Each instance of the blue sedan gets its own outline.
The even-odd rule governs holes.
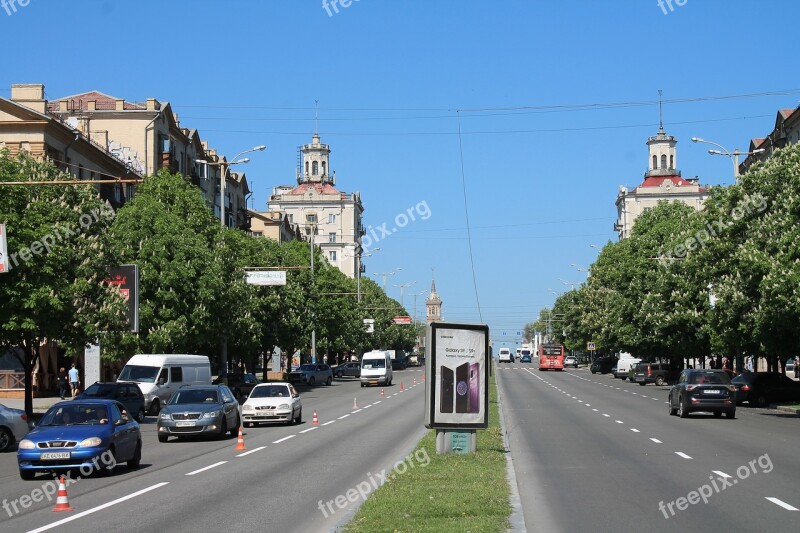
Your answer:
[[[95,472],[108,473],[119,463],[126,462],[129,468],[138,468],[141,458],[142,439],[139,425],[127,412],[121,403],[111,400],[73,400],[59,403],[50,408],[33,430],[19,442],[17,454],[20,477],[24,480],[33,480],[37,472],[57,472],[79,469],[83,477]]]

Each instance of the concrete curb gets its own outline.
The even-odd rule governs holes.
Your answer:
[[[786,406],[775,406],[777,410],[797,415],[800,415],[800,409],[790,407]]]
[[[503,436],[504,446],[506,453],[506,470],[510,491],[509,499],[513,511],[509,517],[510,526],[508,531],[527,531],[524,518],[512,456],[511,456],[507,430],[505,424],[500,387],[496,380],[496,366],[495,369],[495,379],[498,401],[498,406],[500,425]]]

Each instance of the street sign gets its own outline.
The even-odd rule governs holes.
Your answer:
[[[286,271],[246,271],[246,281],[248,284],[262,286],[284,286],[287,284],[286,277]]]
[[[373,319],[365,319],[364,318],[363,323],[365,327],[365,331],[368,333],[374,333],[374,326],[375,320]]]
[[[110,277],[104,281],[110,285],[118,288],[128,303],[128,319],[131,332],[139,332],[139,272],[138,265],[130,264],[132,265],[122,265],[117,268],[113,268],[109,270]]]
[[[412,322],[411,317],[407,316],[397,316],[393,318],[393,322],[396,324],[411,324]]]
[[[587,343],[587,350],[590,351],[594,351],[596,350],[596,346],[595,342],[590,342],[592,341],[588,342]]]
[[[6,229],[5,224],[0,224],[0,273],[5,273],[9,271],[8,259],[7,252],[7,246]]]

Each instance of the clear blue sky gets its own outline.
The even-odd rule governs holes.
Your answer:
[[[646,139],[658,129],[657,90],[664,90],[664,128],[678,139],[678,166],[686,177],[698,176],[703,184],[731,183],[732,167],[727,158],[711,156],[688,139],[697,135],[733,148],[746,149],[750,139],[771,132],[777,109],[797,107],[800,83],[793,60],[799,46],[790,24],[800,16],[800,3],[793,1],[687,0],[660,8],[656,0],[582,1],[359,0],[329,16],[319,0],[217,1],[34,0],[10,16],[0,7],[0,34],[5,52],[0,78],[0,96],[9,97],[11,83],[44,83],[50,99],[94,89],[135,102],[151,97],[172,103],[185,127],[199,128],[202,137],[228,155],[261,143],[270,146],[246,167],[256,209],[263,209],[273,186],[294,183],[296,148],[312,135],[314,100],[319,100],[321,138],[332,147],[331,168],[337,171],[337,188],[362,192],[366,225],[393,227],[396,215],[425,202],[431,217],[414,221],[376,244],[381,250],[365,260],[368,274],[402,268],[388,283],[389,294],[399,300],[398,284],[417,283],[406,290],[404,305],[413,314],[413,293],[429,288],[433,266],[447,321],[488,322],[497,346],[514,342],[516,333],[560,292],[569,289],[558,278],[578,283],[586,277],[570,264],[589,266],[598,251],[590,246],[614,240],[615,200],[619,185],[636,186],[647,168]],[[456,110],[461,110],[464,173],[476,280],[483,316],[479,315],[469,258]],[[578,105],[641,102],[645,104],[585,109]],[[782,91],[783,95],[704,99]],[[417,299],[417,314],[424,313],[424,295]]]

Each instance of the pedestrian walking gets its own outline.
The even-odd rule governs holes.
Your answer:
[[[800,356],[795,356],[794,361],[794,374],[795,378],[800,378],[800,367],[799,369],[800,363]]]
[[[65,397],[69,389],[69,377],[64,367],[61,367],[57,375],[57,379],[59,390],[60,399],[65,401]]]
[[[73,399],[78,393],[79,385],[79,373],[76,367],[75,363],[73,363],[68,373],[69,377],[69,380],[71,388],[71,395]]]

